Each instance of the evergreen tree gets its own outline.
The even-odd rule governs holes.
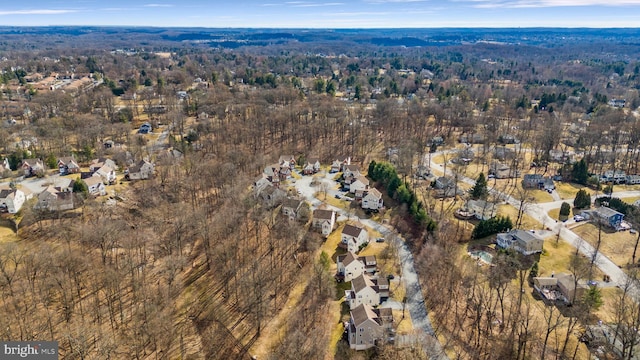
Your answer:
[[[591,206],[591,198],[589,193],[583,189],[582,189],[578,191],[574,200],[574,207],[580,209],[587,208]]]
[[[577,162],[573,165],[572,174],[571,174],[574,182],[584,185],[587,185],[587,183],[589,176],[588,171],[588,167],[584,159],[581,159],[581,160]]]
[[[476,181],[476,183],[472,189],[471,196],[474,199],[486,199],[486,198],[488,194],[487,182],[485,177],[483,173],[481,172],[478,177]]]
[[[79,177],[74,183],[72,188],[74,193],[78,193],[87,194],[88,192],[88,187],[86,183],[82,180]]]
[[[566,202],[562,202],[559,214],[560,216],[564,216],[566,217],[570,215],[570,209],[571,211],[570,204]]]

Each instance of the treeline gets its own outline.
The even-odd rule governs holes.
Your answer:
[[[415,224],[432,233],[437,227],[437,222],[432,219],[427,213],[422,203],[417,198],[415,193],[407,183],[403,183],[397,173],[396,169],[392,164],[384,162],[376,163],[373,159],[368,166],[368,175],[373,181],[378,182],[387,189],[387,194],[402,204],[407,204],[408,212]]]
[[[483,220],[478,223],[474,228],[472,234],[472,239],[478,239],[495,234],[508,230],[513,228],[513,224],[510,217],[497,216],[487,220]]]

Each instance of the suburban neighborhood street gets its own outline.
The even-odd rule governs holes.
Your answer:
[[[548,212],[553,209],[559,208],[563,202],[573,203],[573,199],[568,199],[551,202],[532,204],[526,204],[523,211],[529,216],[539,222],[545,227],[560,232],[560,237],[589,259],[593,257],[595,250],[593,246],[565,226],[573,223],[573,220],[567,221],[564,225],[560,227],[556,225],[557,221],[548,216]],[[628,286],[629,278],[620,267],[616,265],[607,257],[601,253],[598,253],[594,262],[600,270],[611,278],[611,282],[620,287]],[[498,191],[498,190],[491,187],[489,191],[498,194],[509,204],[516,208],[520,208],[520,201],[509,195]],[[640,191],[624,191],[620,192],[614,192],[611,196],[620,198],[640,196]],[[640,290],[636,284],[631,284],[630,292],[636,301],[640,301]],[[475,184],[475,180],[458,175],[459,180],[471,185]],[[431,161],[431,167],[445,173],[444,166]],[[446,175],[453,175],[447,168]],[[596,196],[592,196],[593,201]]]
[[[435,335],[432,325],[429,319],[419,280],[415,269],[413,256],[404,239],[400,240],[398,248],[398,254],[399,260],[402,266],[402,277],[406,290],[406,306],[409,311],[413,325],[415,330],[419,330],[424,334],[415,340],[423,346],[425,353],[430,354],[430,358],[436,360],[448,359]],[[312,210],[314,210],[323,203],[313,195],[320,190],[310,185],[315,177],[309,176],[304,176],[295,182],[295,187],[299,194],[307,200],[311,205]],[[392,230],[382,224],[369,219],[357,219],[364,225],[380,233],[385,237],[392,235]],[[321,178],[326,184],[327,197],[332,197],[339,193],[336,189],[337,183],[333,178],[335,174],[326,173]],[[350,217],[345,210],[325,204],[327,208],[335,211],[339,215],[338,220],[346,220]]]

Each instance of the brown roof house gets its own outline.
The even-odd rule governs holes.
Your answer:
[[[370,256],[358,257],[352,252],[348,252],[344,254],[337,256],[337,277],[343,281],[348,282],[364,273],[375,273],[377,269],[377,262],[375,256]]]
[[[332,210],[328,210],[316,209],[313,213],[312,227],[321,231],[321,233],[327,238],[331,233],[335,225],[336,219],[336,212]]]
[[[361,174],[360,169],[358,165],[345,165],[343,168],[343,176],[344,178],[361,176]]]
[[[283,202],[281,209],[283,215],[287,216],[290,220],[294,220],[298,218],[298,212],[303,203],[301,200],[294,199],[290,198],[286,198]]]
[[[38,195],[37,202],[34,208],[38,210],[58,211],[74,209],[74,194],[66,189],[65,190],[52,186],[48,186],[43,192]]]
[[[62,157],[58,159],[58,166],[60,175],[74,174],[80,172],[80,167],[73,156],[69,156],[71,157]]]
[[[513,249],[525,255],[530,255],[536,253],[541,253],[543,249],[544,240],[532,231],[527,231],[516,229],[518,230],[512,230],[507,233],[500,233],[497,235],[496,244],[500,247],[506,249]]]
[[[583,284],[576,284],[575,277],[571,274],[560,274],[549,277],[534,277],[534,287],[540,294],[544,298],[551,301],[562,301],[567,304],[571,304],[583,297],[588,287]]]
[[[321,165],[319,159],[317,158],[308,158],[305,165],[304,164],[303,173],[305,175],[309,175],[317,173],[320,169]]]
[[[342,231],[340,246],[348,251],[356,253],[360,251],[360,247],[366,245],[369,241],[367,230],[362,227],[346,224]]]
[[[21,168],[23,171],[25,177],[45,175],[44,174],[45,169],[43,161],[39,159],[24,159],[22,163]]]
[[[378,306],[382,300],[389,297],[389,284],[387,279],[383,278],[372,278],[362,272],[361,274],[351,280],[351,290],[345,290],[345,296],[346,300],[350,307],[351,310],[362,304],[367,304],[371,306]]]
[[[358,350],[365,350],[375,346],[386,339],[385,333],[391,329],[393,325],[393,319],[392,310],[388,308],[373,309],[370,305],[363,304],[351,310],[349,323],[347,328],[348,340],[351,349]]]

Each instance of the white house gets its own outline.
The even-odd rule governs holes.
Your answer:
[[[91,176],[91,177],[84,179],[84,181],[87,186],[89,194],[96,196],[102,196],[106,195],[106,190],[105,186],[101,177],[97,176]]]
[[[80,172],[80,167],[73,156],[69,156],[71,157],[62,157],[58,159],[58,166],[60,175],[74,174]]]
[[[306,163],[303,169],[303,174],[308,175],[317,173],[320,169],[321,165],[318,159],[316,158],[310,158],[308,159],[307,159]]]
[[[377,306],[380,304],[381,300],[389,297],[389,282],[384,278],[379,278],[375,279],[362,272],[359,276],[355,277],[351,280],[351,290],[345,290],[345,296],[346,300],[352,310],[356,307],[362,304],[366,304],[372,306]]]
[[[343,176],[344,178],[361,176],[360,169],[358,165],[346,165],[344,166],[343,167]]]
[[[354,193],[355,195],[356,191],[363,191],[368,189],[369,187],[369,180],[366,178],[362,176],[356,176],[349,186],[349,192]]]
[[[148,179],[153,176],[154,168],[153,164],[145,160],[141,160],[136,164],[130,167],[127,171],[126,176],[129,180],[133,180]]]
[[[91,172],[95,172],[102,167],[106,165],[115,170],[117,167],[116,163],[112,160],[107,158],[97,158],[99,159],[94,159],[92,160],[90,166],[89,164],[89,169]]]
[[[19,189],[7,189],[5,188],[0,190],[0,211],[6,211],[9,213],[13,214],[17,213],[21,209],[23,205],[26,200],[26,196],[24,192]]]
[[[108,184],[113,184],[115,183],[117,179],[115,169],[108,165],[104,165],[98,169],[94,172],[93,176],[101,178],[103,182],[107,183]]]
[[[373,188],[367,192],[367,194],[363,197],[361,205],[363,209],[377,211],[383,207],[383,203],[382,194],[377,189]]]
[[[45,210],[54,211],[69,210],[74,208],[74,194],[67,189],[62,189],[58,187],[48,186],[45,190],[38,195],[38,200],[34,208],[38,210]]]
[[[364,244],[368,243],[369,240],[367,232],[364,228],[352,225],[346,224],[342,231],[340,247],[344,248],[348,251],[356,253],[360,250],[360,246]]]
[[[335,211],[331,210],[326,210],[318,209],[313,212],[313,217],[312,224],[313,228],[320,230],[323,235],[327,238],[331,233],[335,225],[336,219],[336,215]]]
[[[359,276],[365,272],[365,264],[352,252],[348,252],[345,254],[337,256],[337,275],[342,278],[344,282],[349,282],[354,278]]]
[[[518,230],[512,230],[507,233],[500,233],[497,235],[496,244],[500,247],[506,249],[513,249],[525,255],[529,255],[542,252],[544,240],[531,231]]]

